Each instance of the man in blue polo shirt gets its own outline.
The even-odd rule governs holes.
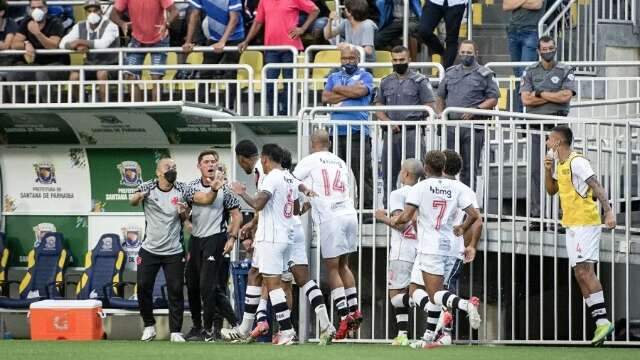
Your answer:
[[[341,71],[332,73],[328,78],[325,88],[322,94],[322,102],[339,106],[365,106],[370,104],[373,88],[373,79],[370,73],[358,67],[359,60],[359,54],[354,46],[348,45],[341,48],[341,60],[342,66]],[[335,112],[331,114],[331,120],[358,120],[363,121],[362,125],[352,125],[351,130],[352,134],[351,141],[351,167],[356,179],[357,184],[360,188],[360,153],[361,131],[363,132],[364,148],[363,160],[364,172],[363,185],[360,192],[364,197],[364,209],[372,209],[373,184],[371,163],[371,140],[367,123],[369,119],[369,112]],[[347,146],[347,126],[338,126],[338,156],[346,162]],[[363,222],[369,222],[372,217],[370,213],[364,216]]]
[[[183,52],[190,53],[195,45],[193,41],[196,26],[202,26],[204,36],[207,38],[207,45],[213,47],[213,52],[204,52],[203,64],[216,64],[220,63],[229,64],[235,64],[239,63],[240,54],[236,51],[223,52],[224,46],[236,46],[245,38],[242,12],[243,10],[241,0],[188,0],[193,8],[190,13],[186,37],[183,47]],[[218,71],[202,71],[200,78],[236,78],[236,71],[228,70],[222,74]],[[200,12],[204,12],[206,16],[200,25]]]

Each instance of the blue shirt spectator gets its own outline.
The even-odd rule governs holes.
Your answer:
[[[230,13],[235,12],[241,15],[243,10],[241,0],[189,0],[192,6],[207,14],[203,23],[203,32],[207,38],[216,42],[222,39],[230,19]],[[228,41],[241,41],[244,37],[244,28],[242,16],[239,16],[238,20],[227,40]]]
[[[359,53],[353,45],[346,45],[340,48],[341,61],[342,67],[340,71],[330,74],[322,94],[322,102],[339,106],[365,106],[370,104],[373,88],[373,78],[371,74],[362,69],[358,68],[360,57]],[[334,112],[330,115],[332,120],[356,120],[367,121],[369,117],[367,112]],[[339,135],[346,135],[346,126],[342,126],[338,128]],[[360,127],[352,127],[352,133],[356,133],[360,131]],[[365,135],[369,134],[368,127],[365,127]]]

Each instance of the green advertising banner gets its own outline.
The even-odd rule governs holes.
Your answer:
[[[79,144],[78,139],[70,125],[66,121],[56,114],[47,112],[22,113],[12,112],[0,113],[0,145],[13,144]]]
[[[168,155],[168,149],[87,149],[89,163],[91,183],[92,212],[141,212],[143,208],[130,206],[128,201],[130,196],[141,183],[155,177],[156,164],[159,159]]]
[[[10,266],[27,266],[27,254],[32,250],[36,241],[37,234],[45,235],[40,230],[53,230],[62,233],[64,237],[66,247],[70,255],[69,266],[76,267],[84,267],[84,257],[87,251],[88,241],[88,234],[87,217],[83,216],[6,216],[6,235],[11,253]]]

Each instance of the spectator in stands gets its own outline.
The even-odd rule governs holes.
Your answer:
[[[503,11],[511,11],[511,19],[507,28],[507,32],[511,62],[517,62],[538,61],[537,49],[538,33],[538,23],[545,12],[547,0],[504,0],[503,5]],[[523,108],[519,96],[515,96],[513,109],[518,112],[522,112]],[[519,78],[522,77],[523,67],[514,67],[514,75]],[[519,94],[519,83],[516,83],[516,94]]]
[[[373,78],[370,73],[358,67],[359,59],[359,53],[352,45],[341,48],[341,56],[342,70],[329,75],[325,88],[322,94],[322,102],[338,106],[365,106],[370,104],[373,87]],[[357,120],[362,121],[364,126],[352,125],[351,150],[351,166],[356,179],[356,184],[360,187],[360,166],[364,166],[364,172],[363,187],[359,193],[364,195],[364,209],[372,209],[373,183],[371,163],[371,140],[367,123],[369,119],[368,112],[334,112],[330,115],[332,120]],[[347,126],[338,126],[338,156],[347,162]],[[364,134],[364,162],[360,160],[361,130]],[[370,213],[364,218],[368,223],[372,218]]]
[[[18,31],[18,26],[12,19],[7,16],[8,5],[6,0],[0,0],[0,51],[11,49],[12,42],[16,32]],[[2,55],[0,52],[0,66],[9,66],[12,64],[14,57],[9,55]],[[6,77],[8,73],[6,72],[0,72],[0,81],[3,81]]]
[[[311,0],[261,0],[258,5],[256,16],[245,40],[238,45],[239,52],[243,52],[255,37],[264,24],[264,46],[277,46],[290,45],[299,50],[304,50],[301,38],[318,16],[319,10]],[[278,109],[274,112],[274,83],[267,83],[267,90],[268,110],[269,114],[287,114],[288,110],[284,96],[276,96]],[[277,63],[293,63],[293,53],[288,50],[271,50],[265,52],[264,64]],[[284,78],[291,78],[293,74],[292,69],[271,69],[267,71],[267,79],[277,79],[282,71]],[[298,27],[299,15],[301,11],[309,14],[303,26]]]
[[[26,64],[41,65],[69,65],[69,55],[41,55],[36,54],[36,49],[57,49],[60,41],[64,33],[64,29],[60,20],[47,14],[47,7],[46,0],[30,0],[30,16],[24,19],[12,41],[12,49],[17,50],[25,50],[23,61],[18,61],[22,65]],[[45,82],[53,80],[63,80],[67,78],[67,73],[60,71],[29,71],[27,72],[10,72],[7,76],[7,81],[32,81]],[[46,99],[48,87],[44,85],[40,89],[40,96],[42,100]],[[24,102],[24,93],[18,90],[16,102]],[[10,88],[6,92],[11,93]],[[9,96],[4,97],[9,99]]]
[[[424,105],[433,107],[435,99],[429,79],[425,76],[409,68],[410,58],[409,51],[406,47],[399,45],[392,49],[391,55],[392,59],[393,73],[382,79],[375,101],[376,105]],[[415,133],[420,131],[420,127],[408,126],[403,134],[401,126],[394,125],[388,128],[383,128],[382,170],[384,186],[386,190],[389,176],[388,169],[389,164],[387,159],[389,146],[391,147],[391,157],[390,161],[391,169],[391,191],[396,189],[398,175],[401,167],[403,148],[403,137],[405,158],[416,158],[416,138],[423,138]],[[376,113],[378,119],[382,121],[412,121],[425,120],[428,114],[420,111],[380,111]],[[389,138],[388,133],[389,128],[392,132],[391,139],[391,146],[388,142]],[[421,140],[420,149],[424,151],[424,144]]]
[[[500,95],[498,86],[494,81],[494,73],[489,69],[477,63],[479,52],[477,46],[472,40],[465,40],[460,45],[459,54],[461,63],[447,69],[445,75],[438,88],[437,95],[436,111],[441,114],[445,107],[459,107],[489,110],[496,106]],[[460,154],[463,160],[462,170],[460,174],[460,181],[471,187],[471,161],[473,156],[474,176],[478,175],[479,165],[481,158],[481,151],[484,144],[484,130],[473,130],[473,149],[471,148],[472,142],[472,130],[468,127],[459,127],[459,134]],[[447,146],[450,150],[455,148],[456,128],[450,125],[447,129]],[[465,113],[453,115],[453,119],[470,120],[486,119],[487,117]]]
[[[185,42],[188,28],[189,16],[190,18],[193,6],[190,6],[189,2],[175,3],[178,14],[175,20],[169,25],[169,41],[170,47],[181,47]],[[186,52],[177,52],[177,64],[184,64],[188,55]],[[178,70],[174,78],[180,79],[189,78],[188,73],[183,70]],[[195,30],[201,27],[198,25]],[[192,42],[198,43],[197,40]],[[197,38],[195,35],[194,40]]]
[[[48,14],[52,16],[57,17],[61,20],[64,29],[65,35],[72,28],[75,23],[73,5],[53,5],[48,7]]]
[[[565,116],[569,114],[571,97],[576,94],[576,85],[573,67],[555,62],[556,52],[556,43],[550,36],[543,36],[538,41],[537,47],[541,60],[535,64],[527,67],[523,73],[520,90],[522,103],[526,108],[527,113],[546,115]],[[539,134],[531,134],[531,154],[530,163],[531,174],[530,213],[532,217],[540,217],[541,213],[540,191],[540,168],[541,164],[540,153],[543,140]],[[540,231],[540,222],[532,222],[529,227],[529,231]],[[541,130],[539,126],[534,125],[529,128],[535,130]],[[552,125],[547,125],[544,130],[549,132]]]
[[[318,17],[316,19],[305,33],[311,35],[313,43],[318,44],[326,43],[324,40],[324,29],[329,19],[330,14],[330,10],[326,4],[326,0],[313,0],[314,4],[318,7],[319,11]],[[299,18],[298,26],[301,27],[306,21],[308,17],[307,13],[301,12]]]
[[[129,48],[148,48],[169,47],[169,42],[168,30],[171,23],[177,18],[178,13],[173,0],[145,1],[123,0],[116,0],[111,13],[111,20],[121,27],[124,34],[128,34],[130,25],[132,29]],[[126,60],[126,65],[143,65],[147,53],[143,52],[127,53]],[[167,56],[165,52],[150,52],[151,60],[151,65],[165,65]],[[141,70],[129,70],[125,72],[127,80],[140,80]],[[150,71],[151,79],[156,80],[162,79],[165,69],[155,69]],[[142,101],[141,91],[137,86],[133,86],[132,96],[134,101]],[[158,100],[159,87],[154,85],[151,96],[152,101]],[[122,14],[127,11],[131,22],[123,21]]]
[[[235,64],[239,63],[239,53],[235,51],[223,52],[224,46],[237,46],[244,38],[244,31],[242,13],[242,4],[241,0],[189,0],[194,8],[191,12],[185,42],[182,46],[184,51],[188,53],[192,51],[194,46],[193,37],[196,29],[200,24],[200,13],[204,12],[206,16],[203,22],[204,34],[208,40],[207,45],[212,47],[213,52],[204,52],[204,64],[216,64],[220,63],[231,64]],[[201,78],[213,78],[214,72],[201,72]],[[226,71],[225,78],[235,78],[235,71]]]
[[[432,53],[443,55],[442,63],[445,68],[450,67],[455,61],[458,48],[459,34],[462,20],[468,0],[427,0],[424,5],[422,18],[420,24],[419,32],[422,39]],[[439,23],[444,17],[446,32],[445,42],[446,47],[441,43],[437,36],[433,33]]]
[[[115,53],[111,54],[99,53],[92,53],[89,49],[98,49],[115,48],[119,47],[119,31],[118,26],[105,17],[102,11],[100,1],[98,0],[86,0],[84,6],[87,21],[78,22],[64,38],[60,41],[60,48],[63,49],[75,50],[86,54],[85,65],[114,65],[118,63],[118,55]],[[111,74],[107,70],[85,71],[85,80],[94,80],[105,81],[117,78],[117,75]],[[106,102],[107,98],[107,84],[99,84],[99,92],[101,101]],[[68,80],[75,81],[79,80],[80,76],[79,71],[72,71]],[[79,89],[79,93],[83,93],[84,89]]]
[[[366,0],[346,0],[345,5],[345,11],[346,19],[341,19],[336,23],[338,16],[335,12],[331,12],[328,23],[324,29],[324,33],[325,39],[329,40],[339,35],[343,38],[345,43],[347,44],[364,47],[365,52],[365,62],[375,62],[376,57],[374,45],[375,34],[377,27],[375,23],[368,19],[368,5]]]
[[[375,38],[375,47],[378,49],[388,49],[398,45],[402,44],[404,11],[404,0],[382,0],[376,2],[379,11],[381,15],[378,24],[379,29]],[[410,9],[409,14],[409,35],[415,38],[418,38],[419,20],[422,16],[422,10],[420,0],[409,0]],[[416,55],[412,50],[411,52],[412,57]]]

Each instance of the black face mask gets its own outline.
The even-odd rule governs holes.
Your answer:
[[[349,63],[348,64],[344,64],[342,67],[345,73],[347,73],[348,75],[352,75],[358,70],[358,66],[357,64],[353,64]]]
[[[164,173],[164,177],[168,182],[172,184],[176,181],[177,177],[177,171],[173,169],[169,170]]]
[[[461,62],[463,65],[468,67],[473,65],[475,62],[475,56],[473,55],[461,55],[460,58]]]
[[[401,75],[405,74],[408,70],[409,64],[407,63],[401,63],[399,64],[393,64],[392,67],[394,72]]]
[[[547,62],[551,62],[555,60],[556,53],[555,49],[554,51],[542,53],[540,53],[541,58],[545,61]]]

